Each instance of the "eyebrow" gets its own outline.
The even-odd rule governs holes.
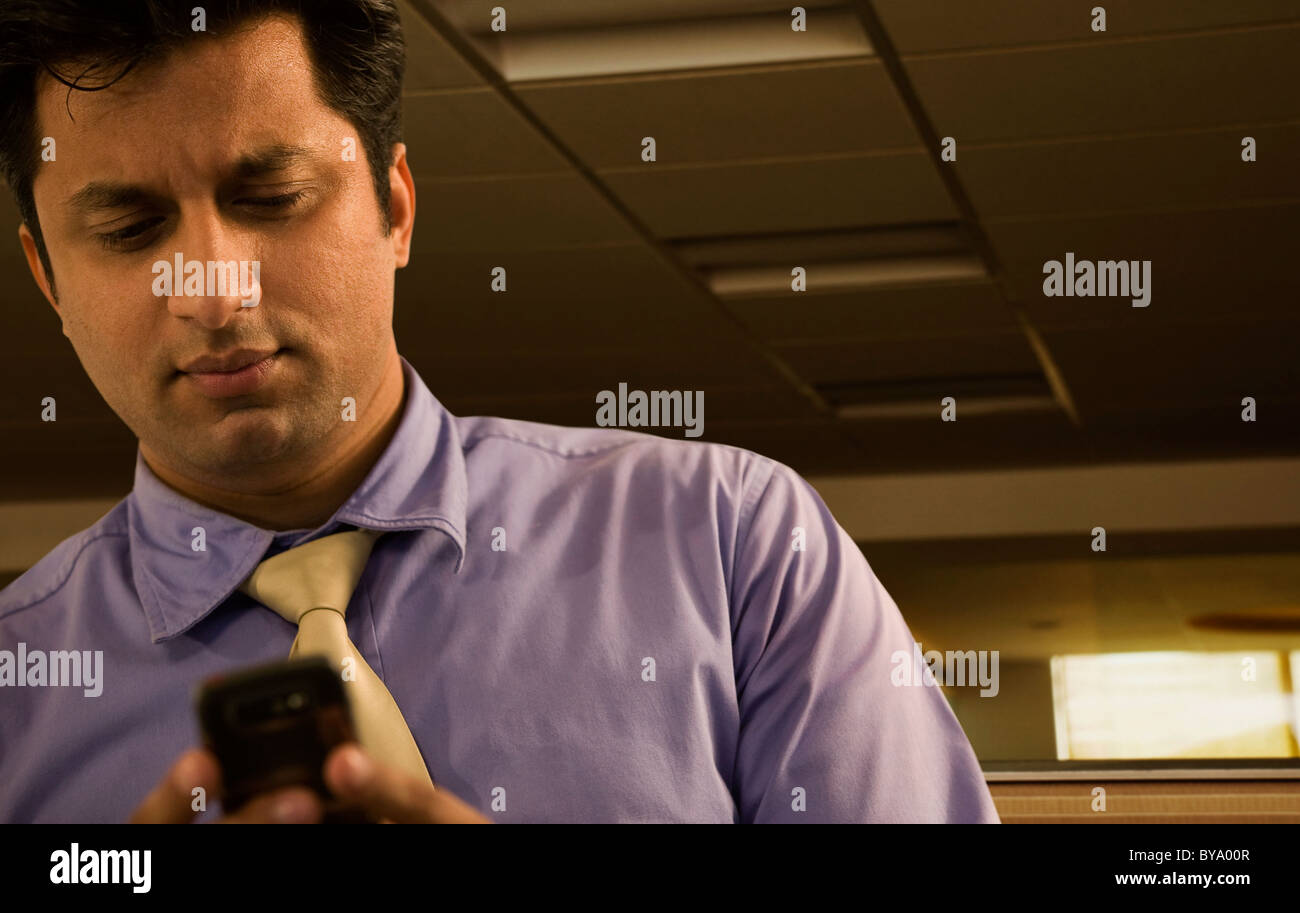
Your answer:
[[[114,181],[92,181],[66,199],[65,205],[81,213],[85,213],[129,207],[157,200],[159,196],[137,185]],[[239,157],[230,168],[230,181],[244,180],[283,170],[302,161],[314,158],[314,151],[306,147],[289,144],[278,143],[257,149]]]

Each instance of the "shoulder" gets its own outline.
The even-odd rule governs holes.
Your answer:
[[[27,609],[55,599],[79,567],[103,554],[128,551],[127,501],[125,498],[93,525],[63,540],[25,572],[0,592],[0,622]]]
[[[795,474],[787,467],[761,454],[732,445],[663,436],[617,428],[571,427],[496,417],[472,416],[457,419],[467,468],[479,461],[494,466],[508,467],[513,475],[534,474],[554,480],[557,476],[594,481],[613,477],[638,486],[656,486],[702,493],[707,490],[731,492],[738,500],[755,500],[776,472]]]

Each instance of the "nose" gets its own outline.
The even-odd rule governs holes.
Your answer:
[[[246,234],[227,230],[216,214],[208,216],[191,216],[188,225],[174,236],[178,243],[166,268],[172,279],[167,305],[171,314],[194,319],[211,331],[223,328],[240,312],[260,307],[262,298],[261,263],[256,250]]]

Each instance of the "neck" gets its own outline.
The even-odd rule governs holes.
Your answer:
[[[310,461],[313,473],[267,491],[248,491],[218,486],[182,474],[166,464],[141,441],[141,452],[147,465],[161,481],[181,494],[199,503],[265,529],[276,531],[317,527],[325,523],[356,490],[387,447],[399,425],[405,401],[405,381],[400,361],[394,348],[368,408],[358,409],[358,418],[347,439],[341,442],[328,441],[324,446],[328,459]]]

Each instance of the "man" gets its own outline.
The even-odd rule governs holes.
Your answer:
[[[331,754],[325,774],[332,791],[387,821],[998,821],[972,749],[938,689],[891,687],[891,655],[913,645],[899,611],[814,491],[787,467],[738,448],[624,432],[449,415],[397,351],[392,329],[394,270],[408,263],[416,200],[398,119],[403,46],[395,8],[383,1],[244,4],[236,22],[221,3],[205,4],[205,30],[195,32],[189,6],[123,14],[90,1],[1,6],[0,89],[8,131],[1,162],[24,219],[19,234],[31,270],[98,391],[140,440],[133,493],[91,528],[65,541],[0,595],[0,650],[103,652],[102,694],[67,687],[0,688],[0,819],[12,821],[182,821],[219,815],[194,797],[221,794],[214,757],[197,750],[191,690],[206,675],[287,656],[299,628],[250,596],[246,585],[263,560],[352,529],[379,533],[346,611],[346,635],[395,700],[436,786],[354,745]],[[320,820],[320,802],[301,789],[259,798],[233,820]],[[175,261],[258,263],[224,286],[162,281]],[[339,154],[354,138],[355,160]]]

